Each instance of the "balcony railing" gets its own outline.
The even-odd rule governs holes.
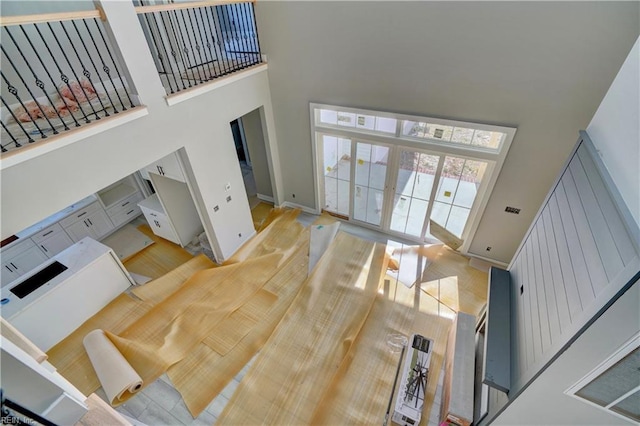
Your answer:
[[[179,92],[260,63],[262,59],[252,2],[213,2],[212,1],[150,6],[137,6],[136,10],[148,43],[154,58],[155,65],[168,95]]]
[[[123,77],[124,66],[118,63],[98,10],[60,14],[5,17],[0,21],[1,29],[1,118],[2,130],[0,145],[2,153],[111,116],[135,107],[126,81]]]

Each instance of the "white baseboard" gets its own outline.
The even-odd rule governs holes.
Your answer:
[[[261,200],[266,202],[273,203],[274,203],[274,199],[273,197],[260,194],[256,194],[256,197]]]
[[[298,208],[307,213],[313,214],[316,215],[320,214],[320,212],[312,208],[307,207],[299,204],[287,201],[283,202],[280,207],[283,207]]]

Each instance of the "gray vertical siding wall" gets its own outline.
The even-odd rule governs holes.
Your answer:
[[[640,272],[640,250],[638,246],[638,228],[620,197],[586,133],[582,132],[576,147],[537,215],[509,267],[511,278],[511,389],[508,396],[496,390],[491,390],[489,419],[511,400],[571,343],[630,282]]]

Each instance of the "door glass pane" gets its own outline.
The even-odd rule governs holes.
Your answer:
[[[435,174],[439,160],[438,156],[425,154],[413,151],[403,150],[400,154],[398,176],[395,187],[394,202],[390,227],[394,231],[414,236],[420,237],[425,220]]]
[[[458,237],[462,237],[470,212],[476,197],[487,167],[486,162],[447,156],[445,158],[436,197],[436,201],[431,216],[433,220]]]
[[[324,178],[325,200],[323,209],[335,213],[347,216],[349,215],[350,184],[351,157],[351,140],[326,135],[322,135]]]
[[[355,191],[353,196],[354,202],[354,217],[355,219],[379,226],[381,222],[384,199],[384,192],[389,151],[388,147],[381,146],[360,142],[356,144],[355,179]]]

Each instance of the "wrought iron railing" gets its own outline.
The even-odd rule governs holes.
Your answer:
[[[262,62],[254,11],[253,2],[199,2],[150,6],[145,6],[143,0],[138,0],[136,9],[159,74],[168,95],[179,92],[244,69]]]
[[[122,73],[123,65],[118,63],[98,10],[74,13],[7,17],[1,18],[1,48],[0,87],[2,134],[0,140],[1,151],[5,152],[119,113],[135,106]]]

